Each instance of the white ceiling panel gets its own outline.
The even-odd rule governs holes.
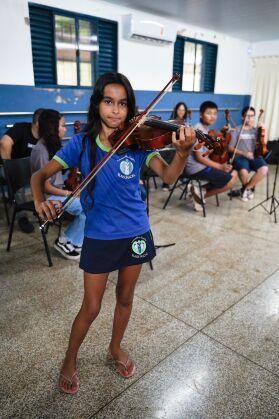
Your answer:
[[[220,32],[252,42],[279,39],[279,0],[170,0],[109,0],[110,3],[130,7],[142,11],[182,21],[189,24],[196,25],[211,30]]]

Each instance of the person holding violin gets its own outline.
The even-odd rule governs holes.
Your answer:
[[[185,102],[180,102],[176,104],[171,114],[169,121],[172,121],[182,125],[185,125],[187,120],[188,110],[188,108]]]
[[[169,122],[174,122],[180,125],[186,125],[188,110],[187,106],[185,102],[180,102],[175,105],[175,106],[170,116]],[[165,191],[169,191],[169,185],[165,183],[162,183],[162,190]],[[166,148],[173,148],[171,144],[170,146]]]
[[[260,122],[257,128],[255,126],[255,108],[247,106],[242,109],[242,117],[243,125],[238,127],[232,134],[232,139],[228,150],[236,156],[233,163],[234,167],[238,172],[242,184],[241,193],[241,200],[245,202],[254,198],[255,186],[268,174],[268,166],[263,155],[258,155],[257,148],[259,129],[264,128]],[[249,179],[249,174],[252,170],[256,173]],[[263,142],[266,143],[266,135],[264,134]]]
[[[203,147],[197,150],[193,147],[191,154],[187,160],[186,167],[186,174],[193,179],[196,179],[208,181],[208,183],[202,187],[202,191],[192,185],[191,192],[193,200],[194,208],[197,211],[202,211],[202,203],[205,203],[205,199],[211,196],[222,193],[232,188],[237,179],[237,172],[232,171],[232,166],[227,163],[219,163],[211,160],[208,154],[206,156],[207,150]],[[208,134],[211,125],[216,123],[218,115],[218,107],[213,101],[205,101],[200,106],[200,122],[194,127],[206,134]]]
[[[92,323],[99,314],[108,277],[110,272],[118,269],[118,280],[116,288],[116,304],[111,339],[108,349],[108,355],[120,375],[124,378],[130,378],[135,374],[136,366],[130,355],[122,350],[121,344],[131,313],[135,286],[143,263],[150,261],[156,255],[145,204],[141,198],[139,186],[140,167],[145,163],[167,183],[173,183],[183,170],[190,150],[195,141],[195,132],[190,128],[183,127],[179,131],[178,140],[174,132],[171,138],[177,152],[173,160],[169,166],[161,159],[157,151],[146,151],[140,148],[126,148],[112,155],[96,176],[81,193],[81,199],[86,215],[85,236],[81,254],[80,267],[84,272],[84,297],[80,310],[75,319],[73,324],[68,347],[59,378],[59,389],[65,393],[74,394],[79,390],[79,381],[76,369],[78,351]],[[90,101],[87,127],[84,134],[77,134],[61,149],[56,154],[49,163],[33,175],[31,182],[35,200],[35,207],[41,217],[50,220],[56,216],[55,202],[45,201],[43,194],[43,186],[46,179],[69,166],[78,166],[84,177],[110,152],[115,133],[135,116],[135,96],[130,83],[126,77],[119,73],[106,73],[97,80]]]
[[[33,173],[45,166],[61,147],[61,141],[66,131],[64,118],[60,113],[55,110],[49,109],[44,109],[39,118],[39,140],[32,150],[30,158],[31,170]],[[79,260],[84,236],[85,216],[79,198],[75,198],[72,204],[68,207],[67,212],[75,216],[74,220],[70,222],[65,231],[55,240],[54,247],[64,258],[71,260]],[[70,194],[70,191],[64,189],[64,183],[61,170],[45,180],[43,190],[49,202],[56,200],[62,200]]]

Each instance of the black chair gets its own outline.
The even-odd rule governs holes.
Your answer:
[[[7,246],[7,251],[10,250],[13,233],[16,214],[21,211],[32,212],[37,218],[40,225],[40,220],[35,208],[33,201],[29,201],[21,203],[17,202],[18,200],[16,194],[20,189],[29,187],[30,185],[31,172],[30,165],[30,157],[20,158],[22,159],[4,160],[3,162],[5,178],[6,178],[8,189],[9,201],[13,208],[12,218],[9,230],[9,234]],[[46,235],[47,231],[41,228],[41,232],[49,267],[53,266],[53,265],[48,245]],[[61,229],[61,222],[59,227]]]
[[[157,185],[156,180],[159,176],[150,168],[145,165],[144,164],[141,170],[141,175],[140,177],[143,181],[146,188],[146,192],[147,196],[146,198],[147,204],[147,213],[149,213],[149,201],[150,185],[150,181],[152,178],[154,185],[155,189],[157,189]],[[162,149],[159,151],[162,158],[169,164],[172,160],[175,154],[175,149],[167,148],[166,149]]]
[[[184,199],[186,199],[188,191],[188,185],[194,181],[198,182],[198,186],[200,191],[200,195],[202,195],[202,182],[200,179],[186,175],[185,171],[183,171],[183,172],[179,177],[175,183],[170,190],[170,192],[164,204],[163,209],[167,209],[166,208],[170,200],[172,195],[177,188],[181,189],[182,191],[181,196],[180,194],[179,200],[181,200],[184,196]],[[201,203],[203,212],[203,216],[206,217],[206,208],[204,203],[203,202]],[[219,199],[218,195],[215,195],[216,199],[216,204],[219,208]]]

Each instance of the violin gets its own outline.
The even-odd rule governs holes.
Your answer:
[[[143,124],[133,132],[125,142],[123,147],[135,149],[142,149],[146,151],[150,151],[163,148],[172,143],[172,133],[175,132],[178,139],[179,137],[179,131],[182,125],[173,121],[166,122],[161,120],[159,117],[151,116],[146,118]],[[208,134],[203,133],[202,130],[194,129],[199,144],[194,147],[196,150],[204,146],[209,150],[213,150],[214,152],[222,154],[224,151],[223,146],[219,137],[214,138]],[[122,128],[118,129],[110,135],[109,139],[113,147],[127,127]]]
[[[228,149],[231,140],[230,125],[230,110],[226,108],[225,113],[226,125],[222,128],[220,132],[218,134],[215,130],[211,130],[207,133],[214,138],[219,137],[221,141],[223,149],[223,152],[221,152],[221,147],[217,152],[213,151],[210,155],[210,159],[218,163],[223,164],[228,162],[230,157]]]
[[[264,157],[268,152],[266,141],[266,130],[264,127],[260,126],[258,129],[256,145],[255,152],[255,157],[260,157],[260,156]],[[258,124],[260,123],[260,119],[261,119],[264,112],[264,110],[260,108],[258,120]]]
[[[77,167],[71,167],[69,170],[69,174],[66,180],[65,181],[65,185],[68,190],[74,191],[78,186],[81,182],[82,178],[81,172],[79,171]],[[75,121],[74,124],[74,133],[76,134],[82,131],[81,122],[79,121]]]

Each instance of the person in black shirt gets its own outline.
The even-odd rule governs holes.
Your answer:
[[[38,140],[38,121],[39,117],[43,110],[44,109],[40,108],[35,111],[33,115],[32,123],[25,122],[17,123],[12,127],[8,129],[2,138],[0,142],[0,150],[2,159],[13,159],[22,158],[30,156],[32,149],[36,144]]]
[[[32,123],[25,122],[17,123],[12,127],[8,129],[0,141],[0,148],[1,158],[6,160],[22,158],[30,156],[32,149],[36,144],[38,140],[38,123],[39,117],[43,110],[41,107],[34,112],[33,116]],[[33,225],[28,219],[25,213],[20,213],[20,218],[18,219],[18,223],[21,230],[27,233],[31,233],[34,229]],[[24,200],[24,192],[17,198]]]

